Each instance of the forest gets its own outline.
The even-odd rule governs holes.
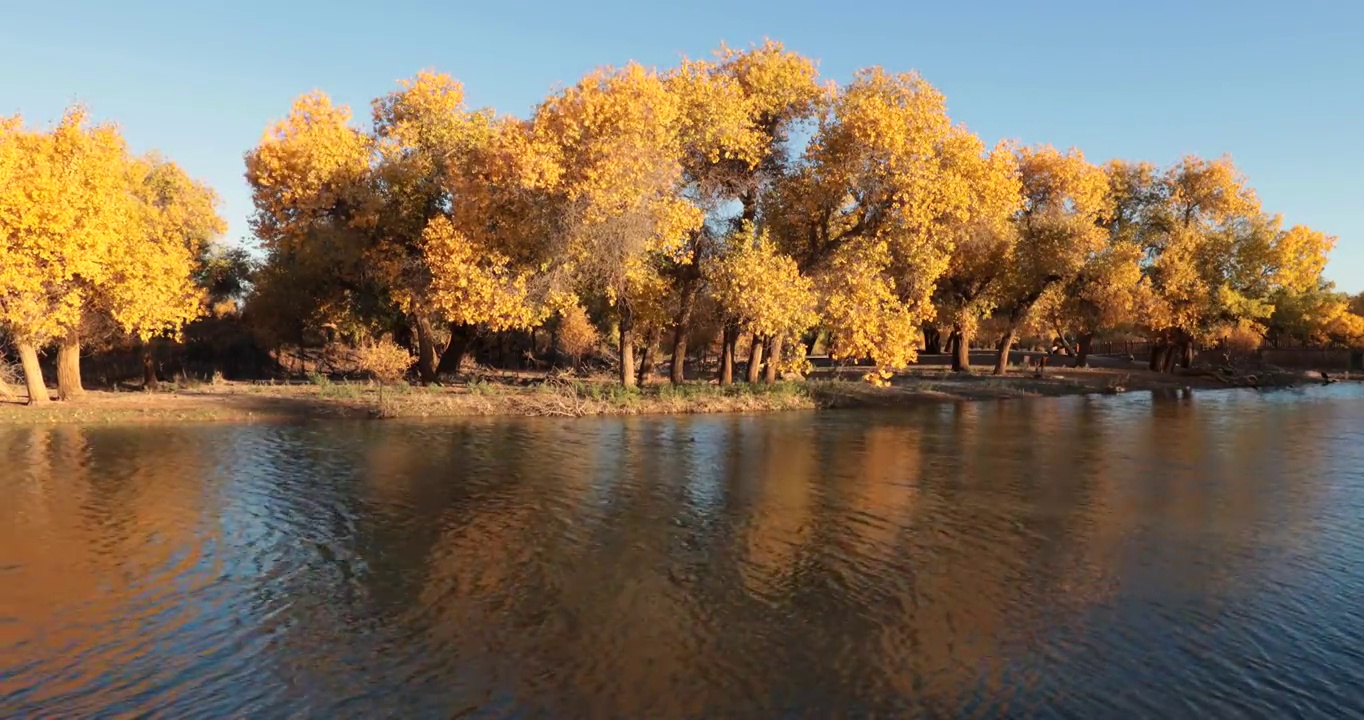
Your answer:
[[[1094,164],[1080,151],[1006,141],[991,147],[948,115],[945,96],[916,73],[867,68],[842,85],[820,77],[816,62],[770,41],[660,70],[634,64],[602,68],[547,97],[525,118],[467,106],[462,85],[448,75],[423,71],[372,102],[367,123],[320,91],[301,95],[245,156],[245,180],[251,188],[253,248],[227,244],[215,193],[165,157],[133,154],[114,125],[93,123],[79,106],[47,129],[0,117],[0,366],[18,365],[0,376],[0,398],[17,396],[10,383],[25,383],[31,404],[49,401],[43,366],[54,367],[58,398],[79,399],[85,381],[119,382],[129,371],[155,387],[161,354],[177,352],[214,374],[241,378],[298,371],[285,357],[345,357],[357,370],[406,376],[426,386],[454,377],[478,347],[516,347],[512,360],[540,367],[607,368],[627,387],[661,374],[669,381],[761,382],[808,371],[812,352],[864,367],[866,381],[881,385],[926,353],[948,353],[954,370],[971,371],[971,347],[993,350],[1000,375],[1018,342],[1058,343],[1082,366],[1100,339],[1141,340],[1151,370],[1170,373],[1207,353],[1252,352],[1263,345],[1349,348],[1364,345],[1364,294],[1351,298],[1321,277],[1336,238],[1268,212],[1230,158],[1186,157],[1167,167],[1123,159]]]

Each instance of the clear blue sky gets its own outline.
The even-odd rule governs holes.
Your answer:
[[[1267,208],[1340,237],[1327,274],[1350,292],[1364,287],[1364,2],[1341,0],[1081,2],[783,2],[596,3],[524,2],[465,3],[292,0],[224,2],[0,0],[0,114],[23,113],[31,122],[53,121],[72,100],[87,103],[96,116],[118,121],[136,150],[157,148],[218,189],[233,239],[247,238],[250,201],[242,176],[242,155],[297,94],[319,87],[367,117],[368,101],[422,68],[437,68],[463,80],[471,103],[523,116],[551,89],[571,83],[592,67],[629,61],[668,67],[682,55],[704,57],[722,41],[742,46],[769,36],[819,60],[823,75],[844,82],[856,68],[879,64],[893,70],[918,69],[948,96],[951,113],[990,142],[1001,138],[1082,148],[1094,162],[1116,157],[1169,163],[1184,154],[1231,155],[1252,180]]]

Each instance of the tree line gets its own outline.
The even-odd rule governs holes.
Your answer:
[[[747,338],[749,382],[801,367],[817,336],[834,359],[870,360],[874,383],[915,361],[921,349],[952,352],[954,370],[970,369],[970,348],[986,339],[1003,374],[1015,339],[1036,332],[1065,338],[1083,364],[1095,337],[1121,332],[1150,339],[1150,368],[1169,372],[1201,348],[1266,339],[1349,346],[1364,343],[1364,303],[1336,291],[1321,275],[1336,238],[1267,213],[1231,159],[1187,157],[1167,168],[1123,160],[1094,165],[1079,151],[1004,142],[992,147],[948,116],[944,95],[918,75],[869,68],[842,85],[821,78],[814,61],[771,41],[658,70],[634,64],[597,70],[543,100],[526,119],[466,106],[462,85],[447,75],[424,71],[373,102],[366,127],[319,91],[300,96],[244,158],[255,209],[250,224],[263,253],[244,312],[260,341],[276,348],[322,329],[361,345],[387,335],[411,345],[420,382],[457,370],[475,334],[546,328],[569,349],[604,333],[613,341],[620,382],[629,386],[665,352],[673,383],[685,379],[690,342],[719,345],[719,382],[734,382],[740,344]],[[175,332],[204,308],[205,290],[194,286],[218,221],[210,192],[163,160],[131,158],[108,127],[84,128],[79,113],[45,134],[9,121],[0,137],[0,168],[20,179],[0,191],[0,325],[15,340],[27,370],[42,347],[69,348],[93,316],[136,338]],[[60,146],[80,140],[86,157],[74,172]],[[57,178],[80,173],[79,188]]]

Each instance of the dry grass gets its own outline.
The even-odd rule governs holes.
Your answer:
[[[186,387],[167,386],[166,392],[90,392],[82,401],[31,408],[15,402],[0,402],[0,424],[194,422],[283,420],[311,418],[416,418],[420,417],[645,415],[650,414],[741,413],[828,408],[893,407],[933,402],[949,402],[1186,388],[1209,389],[1227,387],[1213,378],[1190,375],[1161,375],[1141,369],[1088,368],[1084,369],[1057,368],[1038,378],[1020,369],[1004,377],[920,369],[897,376],[890,387],[876,388],[859,381],[834,379],[833,373],[820,373],[807,382],[722,386],[701,382],[622,389],[605,378],[565,379],[524,373],[498,380],[479,379],[459,386],[425,388],[402,385],[385,387],[382,397],[373,383],[332,382],[318,375],[311,383],[261,384],[227,382]]]
[[[394,418],[498,416],[581,416],[745,412],[810,409],[817,405],[805,386],[796,382],[752,387],[739,385],[724,388],[707,384],[624,389],[601,381],[552,381],[526,386],[481,381],[462,386],[422,388],[403,385],[386,387],[381,397],[376,384],[320,382],[313,384],[267,385],[228,383],[150,393],[89,392],[80,402],[31,407],[14,402],[0,403],[0,424],[183,422],[282,420],[306,418]]]

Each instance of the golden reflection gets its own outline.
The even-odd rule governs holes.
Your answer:
[[[118,671],[137,656],[128,656],[120,640],[136,634],[153,633],[172,635],[192,618],[178,608],[186,594],[209,582],[211,567],[195,568],[202,561],[201,548],[216,536],[212,527],[202,523],[209,483],[198,445],[172,434],[154,440],[151,435],[60,425],[0,431],[0,450],[24,460],[21,472],[6,477],[0,488],[7,501],[0,504],[0,559],[20,573],[0,586],[0,630],[0,648],[6,648],[6,660],[21,668],[36,663],[25,673],[0,679],[0,697],[28,684],[38,701],[95,684],[107,673]]]
[[[758,441],[746,449],[758,457],[751,465],[764,481],[756,484],[750,510],[742,526],[744,548],[740,572],[749,591],[759,595],[769,595],[787,583],[796,556],[813,536],[814,480],[818,474],[814,444],[810,442],[793,442],[768,424],[757,431]]]

